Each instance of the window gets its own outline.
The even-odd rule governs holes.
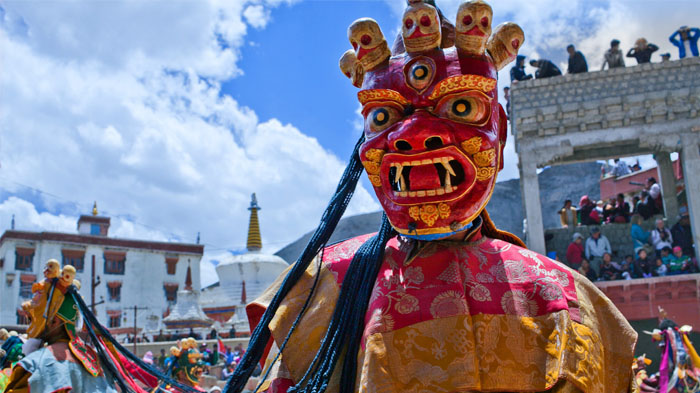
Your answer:
[[[77,272],[83,272],[84,268],[84,260],[85,250],[73,250],[63,249],[62,251],[63,261],[62,266],[70,265],[74,266]]]
[[[107,313],[109,318],[108,327],[111,328],[117,328],[121,326],[121,311],[119,310],[107,310]]]
[[[16,257],[15,268],[17,270],[28,271],[32,271],[32,264],[34,253],[34,248],[17,247],[15,253]]]
[[[101,229],[99,224],[91,224],[90,227],[90,234],[93,235],[100,235],[101,233]]]
[[[176,265],[178,261],[178,258],[174,257],[166,257],[165,261],[166,263],[166,270],[168,275],[175,275],[176,273]]]
[[[178,284],[176,283],[165,283],[164,285],[164,289],[166,300],[170,303],[175,303],[177,300],[177,296]]]
[[[19,308],[16,312],[16,323],[19,325],[29,325],[30,323],[30,319],[28,315],[24,310],[20,309]]]
[[[31,287],[36,280],[36,276],[32,274],[22,274],[20,277],[20,282],[19,297],[27,299],[32,297]]]
[[[104,251],[104,274],[117,274],[124,275],[125,271],[126,252]]]
[[[107,282],[109,300],[117,302],[120,301],[121,287],[121,282]]]

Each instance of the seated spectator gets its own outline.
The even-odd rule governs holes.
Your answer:
[[[690,257],[683,255],[682,248],[677,246],[673,250],[673,254],[668,258],[669,260],[668,264],[669,270],[669,275],[673,275],[680,274],[688,270],[692,263]]]
[[[673,241],[671,245],[681,247],[683,254],[690,257],[695,257],[693,237],[690,224],[688,209],[686,206],[680,206],[678,221],[671,229],[672,237]]]
[[[662,259],[657,257],[655,263],[655,267],[653,273],[654,276],[658,276],[662,277],[667,275],[668,269],[668,267],[663,263]]]
[[[535,74],[535,77],[538,79],[545,78],[562,75],[561,71],[555,64],[548,60],[544,59],[538,60],[531,60],[530,65],[538,69]]]
[[[609,69],[620,67],[625,67],[624,59],[623,54],[619,47],[620,45],[620,41],[616,39],[612,39],[610,46],[611,45],[610,49],[606,52],[604,56],[604,61],[601,70],[604,70],[606,65],[607,65]]]
[[[596,206],[594,210],[594,211],[591,212],[591,216],[595,219],[597,223],[596,225],[601,224],[604,220],[605,202],[601,200],[600,200],[596,202]]]
[[[592,282],[598,281],[598,277],[596,273],[591,267],[588,260],[584,258],[582,260],[580,268],[578,270],[579,273],[583,275],[587,278]]]
[[[575,227],[577,224],[577,209],[572,206],[572,202],[569,198],[565,202],[563,207],[559,211],[560,219],[562,227],[566,228],[569,227]]]
[[[620,278],[620,273],[618,269],[612,264],[612,259],[611,254],[606,252],[603,256],[603,261],[600,270],[599,279],[605,281],[609,281],[616,280]]]
[[[615,158],[614,161],[615,164],[611,174],[617,177],[624,176],[631,173],[631,169],[630,168],[626,162],[619,159],[620,158]]]
[[[600,266],[605,253],[611,254],[612,252],[610,244],[607,238],[600,233],[600,228],[596,227],[591,227],[591,236],[586,240],[585,247],[585,254],[593,270],[595,270],[597,275],[600,276]]]
[[[633,240],[633,244],[635,253],[637,253],[644,245],[649,243],[650,239],[650,233],[644,230],[641,226],[642,222],[642,218],[640,214],[636,214],[632,216],[632,223],[630,232]]]
[[[700,29],[696,28],[690,28],[687,26],[682,26],[669,37],[669,41],[679,49],[679,58],[682,59],[686,57],[688,51],[695,57],[699,56],[698,45],[698,40],[700,37]]]
[[[660,61],[663,62],[661,63],[670,61],[670,57],[671,57],[670,53],[665,53],[660,55],[662,60]]]
[[[582,261],[584,252],[583,240],[583,236],[579,233],[574,233],[573,240],[569,245],[567,249],[566,258],[568,265],[573,269],[578,270]]]
[[[615,202],[615,206],[610,219],[610,222],[619,223],[629,223],[630,208],[629,203],[625,202],[624,195],[619,193]]]
[[[527,80],[534,78],[531,74],[526,74],[525,70],[525,66],[524,62],[526,57],[522,55],[518,55],[516,58],[516,64],[511,68],[510,72],[511,82]]]
[[[634,278],[648,278],[652,276],[652,268],[653,270],[652,261],[648,257],[646,250],[643,248],[638,251],[638,257],[634,264]]]
[[[658,50],[658,46],[647,42],[646,38],[640,38],[635,42],[635,46],[629,50],[626,56],[636,58],[638,64],[649,63],[651,59],[652,53]]]
[[[656,226],[651,232],[651,243],[659,257],[661,250],[665,247],[672,248],[673,239],[671,233],[665,226],[663,219],[656,219]]]
[[[664,264],[668,265],[673,257],[672,248],[670,247],[664,247],[661,251],[660,256]]]
[[[569,44],[566,48],[569,55],[568,64],[568,69],[567,71],[569,74],[584,73],[588,71],[588,68],[586,60],[584,56],[581,52],[576,50],[573,44]]]
[[[603,217],[602,222],[604,223],[608,223],[612,222],[612,217],[615,211],[616,207],[616,199],[611,198],[608,202],[604,204],[603,209]]]
[[[231,376],[233,373],[235,368],[233,364],[228,364],[222,371],[222,377],[224,380],[228,380]]]
[[[632,172],[642,171],[641,170],[641,166],[639,162],[639,160],[637,160],[635,164],[633,164],[631,168]]]
[[[622,262],[620,267],[621,277],[626,280],[632,279],[633,276],[634,278],[634,257],[631,255],[626,255],[624,261]]]

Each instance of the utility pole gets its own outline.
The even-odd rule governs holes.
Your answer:
[[[136,345],[137,339],[136,341],[137,335],[137,314],[138,310],[145,310],[149,308],[147,307],[139,307],[136,305],[133,306],[134,315],[133,330],[134,328],[133,343],[133,348],[132,353],[136,356],[137,356]]]
[[[97,315],[96,310],[96,306],[105,302],[102,298],[100,302],[95,303],[95,289],[101,282],[100,277],[96,275],[95,269],[96,269],[95,259],[95,255],[92,255],[91,276],[91,309],[92,313],[96,316]]]

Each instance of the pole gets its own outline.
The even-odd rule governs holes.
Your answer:
[[[95,255],[92,255],[91,272],[91,301],[92,305],[91,306],[91,310],[94,315],[96,315],[95,296],[95,286],[96,288],[95,281]]]
[[[134,315],[133,330],[134,328],[133,335],[133,349],[132,351],[135,356],[138,356],[137,352],[137,348],[136,344],[137,340],[137,314],[138,310],[145,310],[149,308],[147,307],[139,307],[136,305],[133,306]]]
[[[133,352],[135,356],[138,356],[136,351],[136,347],[137,323],[137,314],[138,308],[135,304],[134,309],[134,321],[133,323],[134,327],[133,346]]]

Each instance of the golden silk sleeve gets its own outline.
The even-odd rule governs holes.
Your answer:
[[[319,259],[315,258],[309,265],[305,272],[283,300],[269,325],[275,345],[281,346],[310,294],[316,278],[316,273],[320,271],[316,287],[308,306],[286,346],[282,351],[282,363],[293,380],[298,381],[307,369],[318,350],[332,316],[339,292],[339,287],[333,272],[327,269],[325,265],[321,266],[319,270]],[[261,296],[246,307],[246,311],[252,328],[258,324],[269,304],[281,286],[282,282],[291,268],[291,265]],[[273,343],[269,343],[264,358],[268,358]]]
[[[600,341],[592,343],[600,348],[597,352],[601,354],[598,360],[600,377],[604,384],[606,392],[627,392],[636,390],[636,385],[631,367],[634,359],[634,349],[637,339],[637,334],[622,314],[604,294],[593,283],[574,271],[575,283],[580,307],[581,323],[590,329]]]

